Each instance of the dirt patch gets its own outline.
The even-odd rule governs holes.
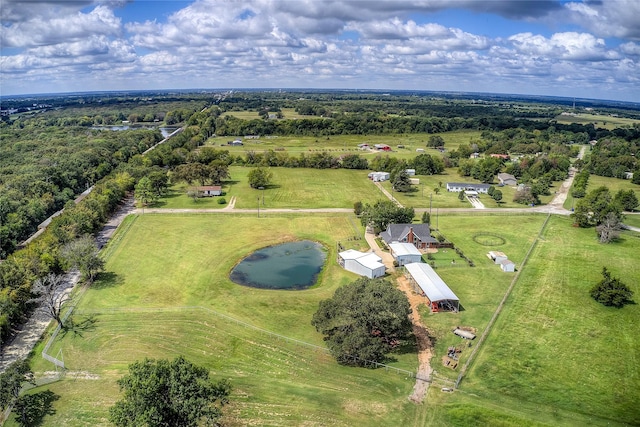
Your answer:
[[[432,353],[432,342],[429,335],[428,329],[422,324],[418,309],[419,306],[427,302],[426,298],[417,294],[413,289],[408,280],[403,277],[397,278],[398,288],[404,292],[408,299],[412,310],[412,315],[413,331],[416,337],[418,350],[418,358],[419,364],[417,372],[416,381],[413,391],[409,399],[417,403],[421,403],[426,396],[432,371],[430,364]]]

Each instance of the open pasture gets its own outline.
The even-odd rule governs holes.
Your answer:
[[[619,117],[608,115],[581,113],[573,115],[560,115],[555,118],[558,123],[567,124],[575,123],[580,124],[593,124],[597,128],[602,128],[610,130],[621,127],[632,126],[637,123],[640,123],[640,120],[636,120],[628,118]]]
[[[337,241],[345,242],[356,233],[350,215],[285,215],[263,218],[245,215],[173,215],[145,214],[128,220],[108,253],[106,272],[82,297],[74,317],[76,324],[89,325],[58,338],[50,352],[55,355],[61,350],[69,370],[97,374],[100,379],[88,381],[68,379],[48,387],[62,396],[54,405],[57,415],[51,420],[84,420],[64,425],[105,425],[106,409],[117,398],[115,380],[125,372],[127,364],[144,357],[171,358],[179,354],[210,368],[215,376],[229,378],[235,387],[229,412],[230,425],[265,424],[274,425],[311,424],[352,425],[389,425],[394,420],[406,419],[419,409],[406,401],[414,382],[405,375],[383,370],[350,369],[337,365],[324,350],[280,340],[273,335],[240,325],[222,316],[229,316],[251,325],[324,348],[323,341],[310,322],[320,300],[330,297],[337,287],[355,280],[356,276],[341,269],[335,262]],[[234,264],[255,249],[293,239],[310,239],[322,243],[327,251],[327,263],[316,286],[302,291],[279,291],[250,288],[234,284],[227,277]],[[392,366],[415,372],[417,361],[413,347],[393,356]],[[53,369],[48,362],[36,358],[34,369],[39,372]],[[84,387],[89,396],[82,403],[71,401]],[[364,240],[351,245],[363,250]],[[96,390],[95,382],[103,385]]]
[[[637,338],[637,320],[640,316],[638,301],[640,294],[640,272],[637,268],[637,261],[640,257],[640,242],[635,234],[625,235],[620,242],[606,245],[599,244],[592,229],[573,228],[569,218],[553,216],[534,250],[500,316],[461,385],[462,390],[488,402],[503,402],[504,406],[518,405],[535,406],[558,417],[556,423],[563,424],[562,412],[575,413],[572,425],[597,425],[638,422],[638,403],[640,399],[640,359],[640,342]],[[635,303],[618,309],[603,306],[591,299],[589,289],[600,280],[603,265],[635,291]]]
[[[298,156],[302,153],[311,154],[316,151],[327,151],[336,155],[356,153],[361,155],[368,159],[372,159],[377,155],[389,155],[408,160],[421,153],[415,149],[424,149],[424,153],[442,156],[440,151],[425,147],[431,134],[414,134],[362,135],[299,136],[263,136],[258,139],[248,139],[240,136],[243,140],[244,146],[228,146],[227,142],[235,138],[231,136],[220,136],[210,138],[206,143],[224,149],[236,155],[242,155],[247,151],[263,152],[269,150],[282,150],[292,156]],[[445,152],[455,150],[462,144],[469,144],[472,140],[480,138],[480,131],[455,131],[437,134],[445,140]],[[363,143],[369,144],[372,148],[374,144],[387,144],[393,149],[392,153],[362,150],[358,149],[358,145]]]
[[[587,188],[587,192],[592,191],[602,186],[608,187],[612,195],[613,195],[620,190],[627,190],[632,189],[640,201],[640,186],[631,182],[631,180],[621,179],[610,177],[605,177],[592,174],[589,177]],[[579,199],[574,199],[571,195],[570,191],[563,206],[566,209],[571,209]]]

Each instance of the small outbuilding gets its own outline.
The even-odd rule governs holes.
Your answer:
[[[501,269],[505,272],[515,272],[515,264],[513,261],[506,259],[500,262],[500,264]]]
[[[508,259],[507,255],[502,252],[498,251],[490,251],[487,255],[495,264],[499,264],[503,261],[508,260]]]
[[[437,274],[430,265],[423,263],[411,263],[405,265],[407,273],[406,276],[416,291],[424,295],[429,301],[429,306],[432,312],[445,311],[452,311],[457,312],[459,309],[459,299],[441,278]]]
[[[405,172],[406,172],[408,176],[415,176],[416,174],[416,173],[415,169],[406,169]]]
[[[375,182],[377,182],[386,181],[390,179],[390,173],[386,172],[382,172],[381,171],[377,172],[372,172],[368,174],[369,179],[370,179]]]
[[[418,263],[422,261],[422,255],[420,251],[411,243],[397,243],[391,243],[388,245],[390,249],[391,254],[397,262],[399,266],[403,266],[410,263]]]
[[[338,254],[338,262],[345,270],[370,278],[377,278],[385,275],[386,266],[380,261],[383,260],[373,252],[368,252],[364,253],[353,249],[349,249]]]
[[[512,174],[504,173],[498,173],[498,175],[497,176],[500,184],[506,186],[513,186],[517,185],[517,179]]]

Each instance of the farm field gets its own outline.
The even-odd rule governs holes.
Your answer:
[[[247,176],[252,167],[232,166],[228,169],[232,179],[223,183],[224,197],[228,203],[232,197],[236,197],[235,209],[257,209],[258,197],[260,198],[260,208],[346,208],[353,209],[355,201],[372,202],[385,197],[367,177],[367,170],[286,168],[278,167],[269,169],[273,174],[272,184],[261,190],[253,189],[249,186]],[[216,203],[219,197],[202,198],[195,201],[186,194],[187,186],[182,183],[173,187],[171,193],[159,200],[153,207],[180,209],[219,209],[227,206]]]
[[[391,371],[341,367],[315,345],[323,347],[322,338],[309,323],[319,301],[332,295],[336,288],[357,278],[334,264],[336,241],[357,249],[366,249],[366,243],[349,239],[364,232],[353,216],[336,214],[274,215],[260,219],[252,215],[184,215],[149,214],[129,217],[107,250],[107,273],[83,295],[73,321],[80,326],[57,340],[49,353],[61,352],[71,373],[63,380],[46,386],[60,396],[44,425],[106,425],[107,408],[119,397],[116,382],[132,361],[145,357],[170,358],[180,354],[210,369],[214,378],[229,378],[233,384],[232,403],[225,412],[225,425],[289,425],[293,424],[348,425],[425,425],[466,426],[472,420],[509,426],[564,425],[602,425],[615,419],[616,410],[630,417],[629,400],[638,397],[632,394],[622,398],[609,388],[611,378],[622,382],[626,391],[639,379],[634,354],[639,354],[637,345],[630,337],[636,306],[614,311],[596,305],[585,290],[566,283],[572,275],[583,285],[599,278],[597,258],[617,259],[615,274],[630,271],[629,262],[639,256],[639,242],[633,235],[623,242],[625,255],[620,259],[618,246],[597,245],[591,231],[572,228],[568,218],[552,218],[507,305],[458,392],[443,394],[437,381],[430,391],[427,405],[412,405],[407,399],[414,381]],[[449,346],[461,343],[449,330],[458,325],[474,327],[481,334],[514,275],[503,272],[484,255],[489,250],[504,250],[519,267],[544,220],[544,215],[475,215],[441,215],[438,229],[477,265],[469,268],[453,251],[435,254],[439,274],[459,296],[463,309],[459,314],[423,312],[423,319],[436,341],[432,363],[438,377],[454,380],[458,374],[438,362]],[[254,249],[294,238],[320,241],[327,248],[327,265],[316,286],[304,291],[278,291],[254,289],[233,284],[226,276],[235,263]],[[563,363],[563,370],[572,372],[590,365],[592,358],[598,363],[587,383],[571,384],[570,376],[553,387],[541,383],[540,371],[559,360],[552,356],[559,348],[583,349]],[[413,372],[417,363],[414,351],[394,355],[393,366]],[[312,345],[296,344],[236,323],[226,316]],[[551,304],[526,302],[540,281]],[[611,367],[608,343],[629,353]],[[42,359],[34,357],[34,370],[41,375],[52,367]],[[593,319],[586,321],[581,311],[586,305]],[[567,271],[568,258],[581,260],[585,258]],[[576,397],[563,396],[562,387],[568,387]],[[550,374],[563,376],[556,367],[549,366]],[[587,408],[577,400],[582,396],[591,403]],[[490,229],[498,236],[476,235]],[[637,273],[625,281],[638,284]],[[536,385],[536,390],[519,390],[529,384]],[[594,348],[603,353],[592,355],[590,349]],[[464,350],[461,362],[471,353]],[[446,260],[456,258],[456,267]],[[535,363],[535,370],[523,362]],[[619,323],[611,317],[622,315]],[[552,286],[556,281],[568,286]],[[536,395],[539,386],[544,395]],[[543,311],[554,307],[558,312]]]
[[[601,269],[605,266],[633,290],[637,301],[640,290],[640,271],[636,268],[640,253],[640,243],[637,234],[625,234],[621,242],[608,245],[599,244],[591,229],[572,228],[570,218],[554,216],[550,221],[494,327],[461,385],[462,390],[487,401],[534,405],[554,415],[566,410],[589,417],[587,424],[623,423],[634,424],[639,419],[637,403],[640,399],[640,389],[636,386],[640,381],[640,342],[635,338],[639,307],[636,303],[620,309],[605,307],[593,301],[589,295],[590,288],[601,279]]]
[[[311,136],[264,136],[259,139],[247,139],[242,136],[244,146],[227,146],[227,142],[235,138],[231,136],[222,136],[209,138],[207,144],[222,148],[236,155],[243,154],[248,151],[262,152],[269,150],[283,149],[288,155],[297,156],[301,153],[311,154],[315,151],[326,151],[333,152],[337,155],[351,153],[357,153],[369,159],[373,158],[377,155],[391,155],[403,159],[410,159],[421,153],[415,151],[419,148],[424,149],[426,154],[442,156],[440,151],[425,147],[431,134],[423,134],[362,135],[336,135],[315,137]],[[444,138],[446,151],[456,150],[461,144],[468,144],[474,139],[479,139],[481,132],[464,130],[434,134]],[[388,144],[392,149],[392,153],[383,153],[372,151],[362,151],[357,146],[362,143],[366,143],[372,146],[376,144]],[[404,146],[404,148],[398,148],[398,144]]]
[[[602,128],[611,130],[622,127],[628,126],[632,126],[640,121],[632,119],[620,117],[615,117],[610,115],[606,115],[583,113],[578,113],[573,116],[563,115],[556,116],[557,123],[568,124],[574,123],[583,124],[593,123],[596,128]]]

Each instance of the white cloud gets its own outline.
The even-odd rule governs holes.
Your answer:
[[[597,36],[625,38],[635,40],[640,40],[640,1],[634,0],[617,0],[613,1],[583,2],[569,2],[564,5],[567,12],[567,17],[572,21],[595,33]]]
[[[36,15],[22,22],[16,22],[2,27],[1,44],[5,47],[28,47],[50,45],[71,40],[77,40],[96,35],[118,35],[121,30],[121,20],[114,15],[112,10],[104,6],[98,6],[89,13],[77,12],[69,16],[58,16],[49,18],[41,15]]]
[[[561,59],[579,61],[595,61],[616,59],[620,56],[615,51],[607,49],[604,40],[587,33],[566,32],[553,34],[550,38],[530,33],[520,33],[507,38],[511,43],[518,53],[526,55],[541,56],[547,57],[551,59]]]

